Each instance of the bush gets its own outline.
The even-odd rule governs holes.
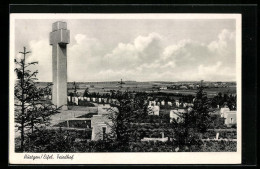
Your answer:
[[[221,129],[226,128],[225,124],[224,120],[225,122],[225,118],[222,117],[218,114],[211,114],[210,116],[210,120],[211,122],[209,128],[216,129]]]
[[[203,152],[233,152],[237,151],[237,142],[231,141],[206,141],[206,143],[205,141],[201,147],[200,151]]]
[[[237,128],[237,124],[233,124],[232,126],[231,124],[231,128],[235,128],[236,129]]]
[[[183,152],[235,152],[237,148],[237,143],[233,141],[206,141],[198,143],[192,143],[188,145],[181,146],[174,142],[170,141],[165,142],[155,141],[148,141],[142,142],[140,141],[130,142],[126,144],[113,140],[108,140],[90,141],[91,133],[84,131],[67,131],[61,129],[57,130],[41,130],[34,133],[35,134],[28,135],[29,138],[27,142],[25,142],[25,152],[176,152],[174,151]],[[16,144],[15,151],[20,152],[18,145],[20,144]],[[19,142],[19,137],[15,140]]]
[[[27,135],[28,139],[27,138],[24,147],[25,152],[76,152],[75,146],[74,145],[77,141],[78,140],[85,140],[90,139],[91,135],[92,134],[88,132],[83,130],[84,131],[80,131],[74,130],[68,131],[62,130],[61,128],[58,130],[48,130],[44,129],[36,130],[33,134],[29,134]],[[17,144],[16,145],[16,152],[19,152],[19,148]]]

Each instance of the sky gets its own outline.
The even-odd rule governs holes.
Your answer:
[[[118,81],[121,79],[125,80],[144,81],[196,81],[200,80],[211,81],[236,81],[236,26],[235,19],[157,19],[130,19],[126,20],[122,19],[69,19],[64,19],[70,32],[70,44],[67,45],[68,81],[86,82],[93,81]],[[38,77],[39,81],[52,82],[52,47],[49,43],[49,36],[52,24],[58,20],[42,19],[15,19],[15,50],[16,58],[21,58],[19,51],[22,51],[24,46],[32,53],[28,56],[27,61],[37,61],[40,63],[33,67],[39,71]]]

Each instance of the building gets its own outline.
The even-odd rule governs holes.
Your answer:
[[[236,111],[226,111],[224,114],[225,121],[225,125],[228,125],[226,126],[231,127],[232,125],[236,125],[237,121],[236,120]]]
[[[165,86],[158,88],[161,90],[167,90],[167,87]]]
[[[191,89],[195,89],[195,85],[192,84],[188,86],[190,90]]]
[[[158,106],[153,105],[155,106],[150,105],[152,106],[148,106],[148,115],[158,115],[159,116],[160,107]]]
[[[113,107],[110,107],[110,105],[99,105],[98,108],[98,115],[93,115],[92,119],[91,117],[91,121],[92,133],[91,140],[101,140],[105,139],[106,135],[107,134],[111,132],[112,121],[110,116],[114,116],[113,115],[117,110],[118,112],[117,108]]]
[[[221,117],[224,117],[224,114],[229,111],[231,110],[227,107],[225,107],[220,109],[220,113]]]
[[[188,87],[186,86],[180,86],[179,89],[188,89]]]
[[[171,110],[170,113],[170,123],[174,121],[172,120],[175,119],[178,123],[181,119],[180,115],[181,113],[185,113],[189,112],[185,109],[173,109],[175,110]]]

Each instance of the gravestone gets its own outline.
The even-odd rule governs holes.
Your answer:
[[[161,101],[161,105],[165,105],[165,101]]]

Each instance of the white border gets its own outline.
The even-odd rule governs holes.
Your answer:
[[[9,113],[9,164],[241,164],[241,138],[241,128],[242,130],[241,121],[241,57],[241,14],[37,14],[30,13],[32,14],[10,14],[10,55],[9,63],[10,67],[9,72]],[[74,155],[73,160],[62,160],[56,159],[56,153],[15,153],[14,150],[14,128],[14,76],[14,63],[13,61],[15,57],[15,19],[236,19],[236,64],[237,96],[237,152],[192,152],[188,153],[184,152],[162,153],[92,153],[58,153],[61,154],[67,154]],[[32,160],[24,159],[24,154],[34,155],[53,154],[55,158],[54,160]]]

